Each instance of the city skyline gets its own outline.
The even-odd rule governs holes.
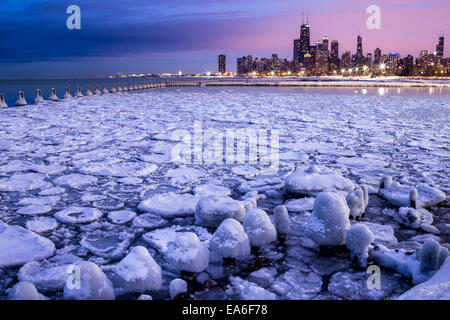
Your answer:
[[[78,31],[65,30],[66,4],[50,0],[22,0],[12,4],[0,0],[0,17],[4,22],[1,32],[4,50],[0,53],[0,79],[84,77],[96,77],[119,73],[175,73],[181,70],[187,74],[213,72],[217,71],[217,55],[222,54],[227,56],[227,70],[236,70],[236,58],[243,55],[268,56],[277,52],[281,58],[292,59],[292,39],[297,37],[300,22],[301,4],[309,13],[309,23],[315,26],[310,35],[312,43],[328,34],[330,42],[335,39],[339,40],[339,50],[355,52],[354,40],[359,33],[364,39],[364,53],[373,52],[378,46],[385,52],[397,52],[404,56],[410,54],[417,58],[422,50],[434,51],[437,37],[443,33],[445,38],[449,38],[450,23],[446,13],[450,11],[450,1],[415,1],[387,0],[378,2],[381,9],[381,30],[368,30],[366,26],[367,15],[366,10],[372,1],[330,1],[302,2],[287,0],[282,2],[269,0],[241,2],[233,0],[225,5],[217,1],[184,1],[172,0],[164,2],[132,1],[125,0],[110,6],[103,0],[93,5],[85,0],[78,1],[82,16],[82,29]],[[449,45],[445,49],[444,57],[450,56]]]

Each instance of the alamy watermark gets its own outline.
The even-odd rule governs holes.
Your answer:
[[[66,281],[66,285],[68,289],[73,290],[80,290],[81,288],[81,272],[80,268],[76,265],[71,265],[67,267],[66,273],[70,275]]]
[[[80,30],[81,28],[81,10],[79,6],[75,5],[69,5],[71,6],[67,7],[66,13],[71,15],[67,18],[66,23],[66,25],[69,30]]]
[[[376,5],[372,5],[367,8],[366,13],[370,15],[367,20],[366,24],[368,29],[371,30],[380,30],[381,28],[381,8]]]
[[[181,142],[172,148],[171,153],[171,158],[172,162],[187,164],[204,164],[208,165],[215,164],[219,165],[228,164],[257,165],[263,174],[274,174],[278,172],[279,168],[279,130],[252,129],[250,128],[229,128],[222,130],[212,128],[204,129],[201,121],[195,121],[192,133],[188,130],[184,129],[175,130],[172,134],[172,140]]]
[[[368,267],[366,273],[368,274],[372,274],[368,277],[367,282],[367,288],[369,289],[373,289],[380,290],[381,288],[381,270],[379,266],[375,265],[372,265]]]

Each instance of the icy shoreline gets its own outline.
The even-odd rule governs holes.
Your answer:
[[[446,88],[450,87],[450,78],[440,79],[403,78],[391,77],[379,78],[357,77],[322,77],[288,78],[285,77],[281,78],[274,77],[266,78],[244,77],[242,78],[230,79],[210,80],[204,83],[207,86],[269,86],[292,87],[389,87],[398,87],[402,88],[411,87],[440,88]]]
[[[5,251],[0,258],[0,299],[17,297],[22,287],[39,296],[22,282],[32,283],[40,293],[52,299],[73,298],[100,298],[87,290],[79,294],[67,287],[68,267],[75,265],[91,275],[104,292],[103,298],[135,299],[134,292],[143,293],[140,299],[167,299],[171,297],[198,299],[396,299],[412,287],[410,276],[421,281],[431,278],[437,264],[426,258],[449,248],[450,237],[449,228],[450,209],[439,190],[449,196],[450,153],[448,137],[450,114],[447,94],[429,94],[427,88],[418,93],[360,94],[352,90],[341,92],[268,88],[211,88],[162,89],[72,99],[0,111],[0,209],[0,235],[5,246],[11,243],[25,250]],[[193,134],[195,121],[202,121],[203,126],[221,131],[232,128],[280,131],[278,173],[264,175],[264,164],[184,164],[171,161],[171,152],[181,141],[172,134],[181,128]],[[439,235],[429,232],[429,215],[407,209],[420,218],[415,225],[403,220],[397,204],[409,206],[409,194],[415,187],[418,191],[417,202],[425,204]],[[354,260],[364,265],[366,258],[371,265],[376,259],[382,268],[382,288],[377,290],[367,288],[367,273],[353,265]],[[341,198],[330,196],[332,209],[341,213],[330,235],[327,231],[329,210],[315,209],[317,197],[325,190],[336,192]],[[357,228],[350,233],[352,240],[342,246],[347,227],[363,224],[374,237],[361,236]],[[419,253],[427,239],[437,241],[438,246],[422,257]],[[392,175],[394,182],[378,195],[380,179]],[[318,253],[316,242],[326,241],[332,246]],[[218,228],[226,218],[233,218],[236,222]],[[183,283],[180,277],[188,279],[188,294]],[[349,216],[362,217],[360,221],[348,221]],[[425,266],[423,272],[416,271],[422,260]],[[288,218],[279,205],[287,206]],[[206,250],[211,252],[208,262]]]

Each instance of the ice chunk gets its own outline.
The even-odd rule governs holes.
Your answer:
[[[162,282],[162,275],[160,266],[156,263],[145,247],[139,246],[133,248],[127,256],[114,267],[115,277],[114,281],[118,287],[123,288],[125,292],[135,292],[144,293],[150,291],[157,291],[160,289]]]
[[[40,189],[46,189],[52,187],[52,184],[46,181],[45,180],[45,175],[34,173],[28,173],[26,174],[14,174],[12,177],[4,179],[0,179],[0,191],[5,192],[23,192],[35,190]]]
[[[33,283],[39,290],[46,291],[58,291],[63,289],[67,281],[71,277],[70,267],[82,261],[81,259],[75,256],[64,254],[60,256],[55,256],[48,260],[44,260],[40,262],[30,262],[26,264],[19,270],[18,277],[19,281],[27,281]]]
[[[277,295],[259,286],[252,282],[247,281],[237,277],[232,276],[229,280],[230,280],[230,289],[226,291],[228,295],[234,296],[238,299],[243,300],[277,300]]]
[[[189,216],[194,214],[197,203],[200,198],[191,194],[178,194],[171,192],[170,193],[158,194],[154,195],[149,198],[144,200],[137,206],[140,211],[156,214],[165,217],[169,218],[176,217]]]
[[[406,292],[397,299],[402,300],[450,300],[450,258],[447,258],[445,262],[441,268],[436,272],[432,278],[425,282],[419,285],[414,287],[410,290]]]
[[[21,208],[17,212],[18,214],[25,215],[40,215],[48,213],[52,211],[52,207],[51,207],[47,205],[32,205]]]
[[[347,204],[350,210],[350,217],[354,218],[358,218],[362,216],[366,209],[368,204],[368,188],[365,186],[361,187],[363,188],[359,188],[352,191],[348,194],[346,198]]]
[[[416,209],[403,207],[399,209],[399,210],[397,215],[394,215],[394,219],[406,226],[408,226],[414,229],[421,229],[425,231],[430,233],[439,234],[440,232],[436,227],[432,226],[433,220],[433,215],[425,209],[421,208]]]
[[[270,267],[266,268],[263,268],[253,272],[247,277],[247,281],[248,280],[255,283],[264,288],[266,288],[270,286],[273,282],[278,273],[276,268]]]
[[[115,295],[114,290],[111,282],[95,263],[83,261],[76,266],[79,268],[79,279],[77,278],[77,274],[74,274],[74,282],[67,281],[64,290],[63,297],[67,300],[115,300]]]
[[[234,258],[238,259],[247,257],[250,253],[250,243],[248,235],[245,232],[242,226],[237,220],[229,218],[223,221],[213,235],[209,243],[210,250],[214,252],[224,258]]]
[[[33,219],[26,222],[26,228],[31,231],[40,234],[46,233],[55,230],[58,226],[58,224],[56,220],[52,218],[48,217],[38,217]]]
[[[103,214],[98,210],[93,208],[77,207],[72,206],[55,213],[55,217],[59,222],[69,224],[80,224],[89,223],[101,218]]]
[[[296,171],[286,178],[285,186],[287,194],[294,196],[315,196],[324,191],[341,191],[347,193],[354,189],[354,185],[349,179],[345,178],[338,174],[333,172],[327,173],[322,173],[318,168],[313,166],[308,169],[297,169]]]
[[[169,243],[167,252],[168,258],[174,263],[171,265],[176,265],[178,270],[196,273],[203,271],[208,267],[209,261],[209,249],[201,242],[196,234],[191,232],[185,232],[183,233],[178,233],[175,240]]]
[[[231,169],[231,172],[236,175],[247,177],[252,177],[258,174],[259,172],[259,170],[253,167],[245,166],[236,166]]]
[[[11,267],[24,265],[26,263],[32,261],[39,261],[53,256],[55,251],[55,245],[49,240],[19,226],[11,226],[3,224],[0,224],[0,267]]]
[[[156,171],[158,167],[154,164],[140,163],[130,163],[126,162],[124,163],[116,163],[112,164],[106,163],[98,163],[85,165],[80,168],[80,172],[88,175],[101,176],[124,177],[144,177]]]
[[[368,222],[360,222],[363,224],[367,226],[370,230],[373,233],[374,237],[373,243],[392,244],[397,243],[397,239],[394,234],[394,230],[392,226],[390,225],[384,225]]]
[[[255,209],[246,213],[243,222],[243,227],[249,238],[251,245],[257,247],[262,247],[271,243],[275,241],[277,237],[277,233],[275,228],[266,212],[260,209]]]
[[[411,191],[415,188],[411,186],[402,185],[398,184],[393,184],[388,188],[380,189],[379,193],[381,197],[385,199],[394,205],[398,207],[411,207],[410,195]],[[416,187],[418,194],[417,207],[421,207],[426,208],[432,207],[438,204],[446,199],[445,193],[438,189],[431,187],[426,184],[420,184]]]
[[[285,204],[289,212],[298,213],[306,211],[313,211],[315,198],[310,197],[308,198],[292,199],[287,201]]]
[[[47,189],[41,191],[39,194],[41,196],[50,196],[61,195],[65,193],[65,188],[59,187],[55,187]]]
[[[11,300],[44,300],[42,299],[43,297],[39,293],[36,288],[32,283],[28,282],[19,282],[13,287],[9,293],[8,299]]]
[[[229,188],[210,183],[208,183],[195,187],[194,189],[194,193],[199,196],[203,197],[216,196],[223,196],[223,197],[232,195],[231,194],[231,190]]]
[[[131,221],[136,217],[136,213],[132,211],[128,210],[123,210],[119,211],[115,211],[109,212],[107,217],[109,221],[110,221],[115,224],[122,225],[127,223]]]
[[[138,227],[151,230],[151,229],[155,229],[163,227],[167,225],[168,221],[159,216],[152,214],[143,214],[134,218],[132,224],[134,227]]]
[[[133,237],[133,235],[126,232],[122,232],[118,234],[115,232],[111,232],[99,230],[96,230],[83,236],[80,242],[81,245],[95,255],[100,257],[107,258],[117,258],[123,255],[130,244]]]
[[[352,257],[358,258],[357,259],[359,267],[363,268],[367,267],[368,249],[369,245],[373,242],[374,238],[373,234],[367,226],[363,224],[353,224],[347,232],[346,239],[346,245],[352,253]]]
[[[182,167],[178,168],[169,170],[166,174],[166,177],[169,177],[172,184],[175,185],[182,185],[184,184],[196,182],[199,178],[203,176],[203,174],[200,170],[192,168]]]
[[[244,205],[240,202],[228,197],[210,196],[212,197],[201,198],[198,202],[196,209],[195,215],[196,219],[196,224],[211,227],[217,227],[224,220],[228,218],[233,218],[241,222],[246,212]]]
[[[346,233],[346,229],[350,228],[349,215],[350,211],[344,198],[337,193],[323,192],[317,197],[314,204],[314,210],[310,220],[306,228],[306,232],[310,238],[320,245],[329,246],[341,245],[345,243]]]
[[[97,178],[93,176],[80,174],[67,174],[69,175],[64,175],[59,177],[54,180],[54,183],[60,186],[69,187],[77,189],[83,188],[83,187],[91,185],[95,185],[97,182]]]
[[[291,269],[286,272],[280,276],[272,283],[271,288],[285,299],[297,300],[301,300],[310,299],[314,296],[321,291],[322,284],[322,280],[320,276],[312,272],[308,274],[300,271],[296,269]]]
[[[180,294],[187,292],[187,283],[185,280],[179,279],[175,279],[171,281],[169,285],[169,289],[170,297],[173,299],[179,295]]]

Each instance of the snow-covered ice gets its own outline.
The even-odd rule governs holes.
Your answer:
[[[32,283],[40,294],[50,298],[111,299],[123,293],[114,281],[114,267],[129,255],[132,248],[144,245],[163,273],[160,292],[142,292],[141,298],[166,299],[170,297],[169,283],[178,277],[181,250],[198,259],[198,279],[217,281],[217,286],[210,289],[188,287],[189,295],[197,299],[395,299],[411,288],[411,282],[424,285],[411,293],[424,298],[446,297],[448,265],[442,263],[450,243],[449,222],[450,166],[448,88],[405,88],[410,84],[385,80],[382,94],[373,88],[213,87],[165,89],[84,97],[0,110],[0,210],[0,229],[0,299],[6,299],[20,281]],[[204,130],[214,129],[224,133],[228,129],[279,131],[279,144],[273,148],[280,155],[274,172],[266,173],[268,156],[255,154],[245,159],[240,155],[234,163],[199,163],[184,163],[171,153],[183,139],[175,134],[180,129],[194,137],[194,121],[201,121]],[[351,263],[351,251],[343,246],[350,226],[349,215],[359,219],[374,235],[366,262],[383,266],[382,291],[367,290],[365,270],[356,270]],[[260,253],[266,260],[251,253],[249,236],[255,241],[256,229],[247,227],[248,236],[240,222],[228,215],[230,207],[239,221],[242,213],[263,209],[269,228],[263,229],[266,239]],[[90,264],[84,267],[92,278],[82,280],[85,291],[64,290],[70,266],[79,265],[81,261]],[[196,225],[196,209],[200,199],[211,197],[228,200],[204,210],[208,216],[223,215],[211,225]],[[343,200],[330,208],[314,208],[323,191],[336,193]],[[181,235],[193,232],[199,241],[179,241]],[[271,224],[287,234],[283,241],[278,241]],[[417,208],[411,208],[410,192],[417,190]],[[379,193],[379,180],[385,176],[393,177]],[[431,238],[439,243],[428,250],[420,250]],[[327,219],[311,224],[320,210]],[[130,265],[140,270],[141,263],[134,259]],[[318,244],[334,245],[318,252]],[[123,285],[137,286],[138,278]],[[258,147],[267,147],[267,142],[257,141]],[[355,248],[367,247],[358,240]],[[275,208],[283,205],[287,212]],[[211,253],[206,263],[206,250]]]

